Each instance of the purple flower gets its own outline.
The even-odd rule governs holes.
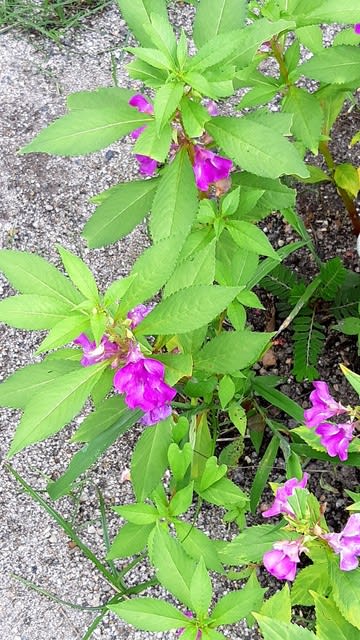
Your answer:
[[[184,633],[185,629],[186,628],[180,628],[175,632],[175,636],[178,638],[179,637]],[[192,612],[187,610],[183,612],[185,616],[186,616],[191,619],[194,617]],[[202,631],[200,630],[199,629],[196,636],[196,640],[201,640],[202,636]]]
[[[348,521],[342,532],[336,533],[324,534],[323,537],[336,553],[340,555],[340,569],[344,571],[350,571],[357,568],[359,563],[357,556],[360,556],[360,513],[355,513],[349,517]]]
[[[341,461],[345,461],[348,457],[348,448],[353,436],[354,425],[350,423],[335,424],[324,422],[315,428],[315,433],[319,435],[321,443],[326,449],[329,456],[334,457],[338,456]]]
[[[268,518],[280,514],[294,515],[294,512],[288,502],[288,498],[292,496],[296,489],[305,488],[309,477],[309,475],[305,472],[301,480],[297,480],[296,478],[292,478],[286,481],[283,485],[278,487],[275,493],[275,500],[270,508],[262,513],[263,517]]]
[[[219,110],[218,106],[215,101],[211,100],[208,100],[205,106],[210,116],[218,116],[219,114]]]
[[[114,380],[114,386],[117,392],[125,394],[125,402],[130,409],[141,409],[145,414],[142,419],[143,423],[147,426],[154,424],[167,417],[171,412],[170,404],[176,394],[176,390],[165,383],[164,379],[165,369],[164,364],[154,359],[145,358],[136,344],[129,352],[127,358],[127,364],[115,373]]]
[[[131,320],[130,326],[133,330],[153,309],[153,305],[146,306],[146,305],[141,304],[136,306],[136,307],[127,313],[127,318]]]
[[[211,183],[228,178],[230,172],[233,165],[231,160],[217,155],[210,150],[196,145],[195,148],[195,158],[193,168],[198,189],[202,191],[207,191]]]
[[[140,173],[144,175],[151,176],[156,172],[157,168],[157,161],[148,156],[139,154],[135,154],[135,156],[140,166]]]
[[[137,140],[141,134],[146,128],[146,125],[145,125],[136,129],[130,133],[131,137],[135,140]]]
[[[346,408],[341,404],[339,403],[330,395],[327,383],[323,381],[316,381],[312,384],[315,388],[310,395],[310,400],[313,406],[311,408],[304,411],[304,418],[307,427],[318,427],[324,420],[347,412]]]
[[[100,343],[97,347],[95,341],[90,341],[86,334],[82,333],[74,340],[74,344],[80,345],[83,349],[83,356],[80,363],[84,366],[90,366],[108,359],[119,354],[119,345],[113,342],[110,342],[105,334],[101,339]]]
[[[128,101],[129,105],[136,108],[139,112],[144,113],[151,114],[151,116],[154,112],[154,109],[152,104],[145,98],[140,94],[136,94]]]
[[[354,26],[354,30],[357,35],[360,35],[360,23],[356,23]]]
[[[301,539],[294,541],[287,541],[287,540],[276,542],[271,550],[265,553],[263,557],[263,563],[268,572],[280,580],[288,580],[293,581],[296,575],[297,565],[300,561],[299,555],[303,550]]]

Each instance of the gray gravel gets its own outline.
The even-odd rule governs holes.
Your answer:
[[[0,246],[35,252],[59,266],[55,245],[57,241],[88,261],[101,287],[127,272],[136,257],[148,243],[144,228],[138,228],[124,240],[105,250],[88,251],[80,233],[93,208],[89,203],[89,197],[118,182],[132,179],[138,170],[131,154],[132,143],[127,138],[108,149],[84,158],[60,158],[43,155],[18,156],[16,152],[47,124],[65,112],[65,96],[71,92],[113,85],[110,50],[117,59],[121,59],[119,49],[129,37],[116,9],[108,8],[103,14],[88,22],[78,31],[66,35],[61,46],[13,30],[2,35],[0,40],[2,113],[0,148],[3,164],[0,176]],[[0,534],[1,548],[0,567],[3,574],[0,589],[0,640],[80,640],[95,614],[71,609],[55,603],[22,586],[11,574],[18,574],[62,598],[81,605],[96,606],[106,601],[112,591],[77,549],[70,548],[66,537],[53,521],[25,495],[1,465],[0,470]],[[56,436],[17,455],[13,466],[34,486],[43,489],[46,477],[56,477],[63,472],[76,449],[67,441],[74,424]],[[131,484],[120,481],[122,472],[128,467],[131,453],[139,432],[135,429],[109,450],[91,476],[101,489],[108,505],[132,501]],[[20,367],[34,361],[32,354],[40,340],[39,334],[2,327],[0,372],[3,379]],[[77,522],[86,523],[82,530],[85,540],[100,554],[104,553],[94,488],[89,485],[81,499]],[[93,638],[138,640],[149,638],[172,638],[171,634],[150,634],[133,630],[111,614],[94,634]],[[7,410],[1,413],[0,458],[5,456],[19,417],[19,412]],[[205,529],[221,539],[227,534],[218,514],[209,510],[203,523]],[[224,632],[231,638],[258,638],[242,624]],[[177,8],[176,23],[188,26],[191,7]],[[74,506],[63,499],[58,508],[66,518],[74,514]],[[117,74],[119,86],[129,86],[121,60]],[[0,283],[0,294],[13,293],[4,278]],[[228,586],[216,580],[216,595],[221,595]],[[111,534],[115,534],[120,519],[111,516]],[[134,573],[133,581],[148,576],[145,568]]]

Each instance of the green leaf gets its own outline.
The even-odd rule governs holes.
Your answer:
[[[127,406],[124,401],[123,396],[116,395],[106,399],[101,404],[96,410],[91,412],[81,423],[80,426],[71,438],[71,442],[89,442],[111,427],[115,423],[123,420],[126,422],[129,416],[129,411]],[[138,420],[141,414],[137,411],[130,411],[132,416],[135,412]]]
[[[295,190],[288,187],[279,180],[274,180],[257,176],[253,174],[244,172],[235,175],[235,182],[241,186],[240,197],[240,206],[239,213],[241,219],[248,219],[249,221],[260,220],[269,212],[278,210],[282,211],[287,207],[295,206]],[[242,196],[243,191],[248,197],[255,193],[255,197],[252,206],[243,212],[244,208]]]
[[[58,299],[72,310],[82,299],[82,297],[69,280],[52,265],[39,256],[24,252],[4,249],[0,251],[0,269],[5,275],[15,289],[24,294],[34,294],[53,297]]]
[[[251,562],[261,562],[265,552],[271,549],[274,542],[284,539],[291,539],[294,535],[274,525],[264,524],[266,525],[258,525],[247,528],[233,539],[220,553],[220,559],[226,564],[233,566],[240,564],[245,564]]]
[[[197,192],[192,167],[186,150],[184,147],[176,156],[174,160],[166,166],[160,179],[151,210],[150,229],[152,237],[155,242],[174,234],[181,232],[184,238],[187,236],[196,214],[198,206]]]
[[[268,102],[279,92],[279,88],[271,83],[267,85],[263,86],[257,86],[251,89],[242,97],[238,105],[238,109],[242,109],[264,104]]]
[[[131,461],[131,476],[136,499],[141,502],[148,497],[160,481],[168,463],[167,457],[167,453],[171,440],[171,432],[168,419],[146,429],[139,438],[134,450]]]
[[[188,555],[198,561],[203,556],[207,569],[222,573],[223,569],[220,561],[214,541],[206,536],[207,535],[189,523],[178,520],[174,522],[178,539]]]
[[[137,326],[136,333],[152,335],[178,333],[184,333],[200,328],[215,318],[236,296],[239,291],[239,287],[227,287],[200,285],[194,285],[173,294],[160,302],[142,322]]]
[[[135,91],[113,86],[112,87],[103,87],[90,91],[80,91],[69,94],[66,99],[67,105],[70,111],[76,110],[93,109],[98,109],[103,107],[105,101],[114,102],[122,101],[127,104],[129,100],[134,94]]]
[[[154,194],[154,190],[158,183],[157,179],[148,180],[134,181],[117,185],[109,189],[105,201],[101,202],[92,216],[83,229],[83,235],[86,239],[90,248],[105,246],[114,242],[130,233],[144,218],[150,209]]]
[[[138,525],[131,523],[126,523],[120,530],[113,541],[107,556],[107,560],[113,560],[113,559],[129,557],[141,552],[147,545],[150,532],[154,529],[154,524],[143,525],[145,524]]]
[[[67,344],[79,336],[81,333],[89,331],[90,325],[89,317],[84,315],[74,314],[57,323],[51,330],[46,337],[41,343],[36,352],[36,355],[45,351]]]
[[[359,78],[360,53],[360,49],[349,45],[338,45],[340,46],[326,48],[320,53],[315,54],[312,58],[303,64],[298,69],[298,75],[304,75],[318,81],[331,84],[340,84],[357,83]]]
[[[175,66],[177,47],[177,42],[171,25],[170,24],[167,16],[158,15],[155,11],[150,16],[150,25],[146,24],[145,28],[149,34],[154,45],[167,56],[172,67]]]
[[[141,525],[145,525],[155,523],[159,516],[157,509],[153,506],[149,504],[143,503],[136,503],[132,504],[128,504],[120,506],[114,507],[113,508],[114,511],[125,519],[134,524]]]
[[[136,276],[134,280],[124,294],[118,309],[118,314],[123,314],[137,305],[153,297],[167,281],[173,272],[179,253],[181,249],[183,240],[179,234],[175,234],[161,240],[144,251],[136,261],[131,272],[131,276]]]
[[[358,613],[358,607],[360,587],[360,569],[356,569],[351,571],[344,571],[340,569],[338,556],[333,555],[329,561],[330,578],[332,589],[332,596],[338,608],[345,619],[352,625],[360,630],[360,621]]]
[[[195,567],[195,563],[185,552],[180,543],[165,530],[157,526],[155,530],[150,551],[150,558],[156,569],[157,576],[161,584],[181,602],[191,609],[192,605],[190,587],[194,572]]]
[[[21,295],[11,296],[0,301],[0,317],[1,321],[13,327],[32,330],[48,329],[53,327],[61,320],[67,318],[69,311],[69,307],[58,299],[36,294],[23,294]]]
[[[259,597],[259,591],[257,587],[246,584],[242,590],[230,592],[218,601],[211,614],[211,620],[213,625],[218,626],[225,624],[232,624],[248,616],[252,611],[258,607]]]
[[[255,252],[257,254],[272,257],[277,260],[279,258],[271,245],[265,234],[261,229],[250,223],[244,221],[232,220],[227,223],[227,227],[230,234],[234,241],[240,248]]]
[[[223,464],[219,465],[218,464],[216,456],[212,456],[207,459],[204,468],[200,481],[199,490],[204,491],[211,486],[217,482],[226,475],[227,470],[227,466]]]
[[[86,264],[78,257],[69,251],[59,245],[57,247],[64,266],[73,283],[84,296],[95,303],[97,303],[99,299],[99,295],[95,279],[92,273]]]
[[[155,354],[155,359],[164,363],[166,367],[165,376],[165,380],[170,386],[174,386],[182,377],[190,377],[192,373],[193,363],[191,355],[187,354],[159,353],[161,354]]]
[[[244,0],[218,0],[214,5],[213,0],[201,0],[196,13],[193,31],[193,35],[196,46],[200,48],[212,38],[220,33],[226,33],[243,27],[245,16],[245,4]]]
[[[212,598],[212,588],[211,581],[209,577],[203,557],[201,557],[194,572],[191,582],[190,589],[190,595],[193,609],[197,615],[207,615]]]
[[[47,360],[38,364],[29,365],[18,370],[0,384],[0,406],[23,409],[30,400],[45,388],[51,387],[56,379],[69,372],[79,369],[79,363],[71,360],[47,361]]]
[[[186,442],[182,450],[178,445],[174,442],[170,444],[168,451],[168,457],[170,468],[176,482],[180,482],[184,477],[192,461],[193,454],[192,449],[190,443]]]
[[[315,25],[308,25],[310,26],[299,27],[295,32],[298,38],[300,43],[307,48],[313,53],[319,53],[323,48],[323,35],[322,31],[320,27]]]
[[[257,469],[250,492],[250,507],[253,514],[256,512],[256,509],[272,469],[278,452],[280,442],[277,435],[273,435],[271,440]]]
[[[188,286],[204,284],[209,285],[213,283],[215,276],[215,258],[216,242],[214,240],[203,249],[183,261],[179,263],[165,287],[164,293],[164,297],[170,296],[169,295]]]
[[[169,514],[172,516],[177,516],[181,514],[186,512],[190,507],[192,503],[193,497],[193,481],[185,487],[177,491],[170,501],[169,506]]]
[[[308,630],[295,624],[291,624],[272,619],[272,618],[263,616],[259,614],[255,614],[255,617],[265,640],[316,640],[315,634]]]
[[[103,302],[105,306],[110,306],[115,302],[119,303],[129,287],[136,278],[137,274],[133,275],[130,275],[115,281],[109,286],[104,295]]]
[[[318,640],[328,640],[332,638],[336,638],[336,640],[359,640],[359,631],[353,625],[349,624],[345,618],[341,615],[334,601],[319,594],[312,591],[312,595],[315,601],[316,617],[316,629]]]
[[[160,16],[165,20],[167,20],[167,14],[165,0],[117,0],[121,12],[130,29],[140,43],[144,46],[152,46],[153,43],[151,37],[147,31],[146,26],[150,25],[150,17],[152,13],[154,13]]]
[[[141,60],[135,59],[130,63],[125,66],[130,77],[131,78],[140,80],[147,86],[156,89],[160,87],[166,82],[168,74],[166,70],[161,69],[157,69],[152,66]]]
[[[244,169],[258,175],[270,178],[276,178],[282,175],[289,175],[293,174],[303,177],[308,177],[308,170],[295,148],[289,141],[270,127],[254,121],[246,115],[240,118],[226,117],[216,117],[206,124],[206,128],[215,141],[225,152],[229,157]]]
[[[287,623],[291,623],[291,603],[289,587],[287,583],[281,590],[276,592],[276,593],[263,603],[260,613],[264,616]]]
[[[353,165],[349,163],[343,163],[336,166],[334,175],[334,179],[336,183],[340,188],[344,189],[354,198],[356,198],[360,189],[360,181],[359,174],[357,168]]]
[[[320,593],[326,593],[329,589],[329,577],[328,562],[318,562],[302,569],[298,573],[293,584],[291,591],[291,600],[293,605],[310,606],[314,605],[313,591]]]
[[[161,70],[169,71],[169,70],[174,68],[173,63],[169,61],[169,59],[167,55],[155,48],[126,47],[125,50],[131,53],[141,60],[149,65]]]
[[[235,394],[236,390],[235,384],[231,377],[226,374],[220,381],[218,390],[221,407],[223,410],[233,398]]]
[[[27,405],[22,418],[18,426],[8,454],[11,457],[30,444],[41,441],[57,432],[75,417],[82,407],[106,365],[106,363],[100,364],[88,367],[84,367],[79,370],[67,374],[62,377],[61,384],[55,384],[52,389],[47,388],[35,396]]]
[[[166,124],[169,122],[178,106],[183,95],[184,85],[183,83],[178,83],[170,82],[164,85],[157,91],[154,102],[154,110],[156,129],[158,135],[160,134]]]
[[[292,130],[297,140],[302,141],[309,150],[315,155],[317,155],[322,130],[323,114],[320,104],[314,95],[303,89],[293,86],[289,90],[283,103],[283,112],[293,114],[293,119]]]
[[[139,127],[152,122],[153,118],[151,115],[140,113],[122,99],[109,101],[107,95],[103,97],[102,105],[97,108],[75,110],[57,120],[39,133],[34,140],[20,150],[20,154],[38,152],[49,153],[54,155],[77,156],[90,153],[104,148]]]
[[[205,123],[210,120],[211,117],[206,109],[200,104],[191,99],[187,96],[184,96],[181,101],[180,106],[182,119],[185,131],[189,137],[193,138],[200,137],[204,130]]]
[[[194,364],[195,368],[211,372],[224,374],[247,368],[257,361],[268,344],[274,334],[270,333],[264,333],[244,330],[246,331],[240,331],[224,332],[206,343],[204,347],[194,356]]]
[[[342,373],[343,373],[348,381],[358,394],[360,397],[360,375],[353,372],[349,369],[343,365],[340,365]]]
[[[248,499],[245,493],[236,485],[230,480],[224,477],[219,480],[203,491],[199,492],[202,498],[211,503],[219,506],[243,505],[247,502]]]
[[[290,398],[289,398],[283,393],[266,385],[266,378],[258,376],[253,380],[253,384],[255,392],[273,405],[284,411],[298,422],[302,423],[304,419],[304,413],[302,407]]]
[[[112,424],[107,428],[103,425],[103,430],[94,437],[81,449],[74,455],[64,474],[57,480],[48,484],[47,490],[51,498],[55,500],[69,493],[73,482],[83,473],[98,460],[99,457],[123,434],[136,423],[140,416],[140,412],[131,410],[126,408],[122,411],[115,413]],[[96,413],[90,415],[96,415]]]
[[[107,605],[107,608],[116,613],[122,619],[139,629],[147,631],[164,631],[186,627],[189,623],[189,619],[171,604],[154,598],[146,597],[142,598],[134,598],[126,600],[116,604]]]
[[[330,23],[351,24],[356,23],[359,18],[359,5],[357,0],[347,0],[345,5],[341,5],[335,0],[326,0],[326,2],[322,2],[317,8],[315,8],[306,15],[306,24],[313,24]],[[314,6],[311,2],[310,5]]]
[[[133,153],[148,156],[161,163],[164,162],[167,157],[170,147],[172,139],[172,130],[169,124],[165,124],[158,135],[155,122],[151,122],[141,134],[136,141],[133,149]]]

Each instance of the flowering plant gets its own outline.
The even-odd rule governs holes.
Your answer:
[[[284,0],[246,3],[241,0],[199,0],[192,34],[198,52],[191,56],[185,32],[173,33],[163,0],[119,0],[120,10],[141,46],[126,49],[134,57],[127,67],[131,78],[143,84],[142,92],[115,87],[73,94],[68,99],[69,113],[50,125],[23,149],[21,153],[88,154],[130,134],[142,179],[117,185],[96,197],[97,209],[82,231],[90,248],[101,247],[123,238],[148,215],[151,246],[137,259],[128,276],[115,281],[102,293],[86,263],[63,247],[57,247],[67,276],[37,255],[8,250],[0,251],[0,267],[18,293],[0,302],[1,319],[13,327],[29,330],[48,330],[35,355],[46,354],[43,360],[18,371],[0,387],[1,404],[24,410],[9,452],[9,458],[28,446],[54,435],[74,418],[90,398],[93,407],[71,439],[83,443],[61,477],[48,483],[47,491],[53,501],[72,492],[75,483],[111,444],[138,422],[144,427],[132,456],[130,472],[136,502],[114,508],[126,522],[108,548],[106,561],[114,572],[94,557],[58,515],[57,520],[114,587],[116,594],[104,607],[138,628],[153,631],[176,630],[183,640],[218,640],[225,636],[216,628],[255,617],[266,640],[292,633],[294,638],[324,637],[290,624],[291,604],[315,604],[321,630],[328,617],[350,633],[360,629],[348,592],[358,592],[359,521],[354,513],[341,533],[329,533],[322,507],[306,489],[307,475],[300,470],[305,457],[359,464],[359,446],[355,430],[360,408],[347,408],[333,399],[325,383],[317,381],[304,419],[302,408],[276,388],[277,380],[256,375],[252,368],[270,347],[275,333],[254,331],[247,324],[249,310],[263,308],[254,288],[290,254],[306,244],[315,251],[294,208],[296,191],[281,181],[283,175],[292,180],[332,180],[339,190],[358,234],[358,220],[351,197],[357,195],[353,167],[332,164],[327,143],[330,131],[348,93],[357,87],[355,28],[323,51],[319,40],[320,24],[327,21],[357,22],[359,1],[349,1],[345,10],[332,0],[321,0],[315,9],[305,0]],[[194,499],[221,507],[225,521],[242,530],[232,542],[214,541],[186,518]],[[256,511],[278,452],[282,451],[288,481],[276,491],[275,502],[263,516],[282,515],[284,522],[245,528],[247,511]],[[321,569],[321,582],[312,582],[304,598],[295,595],[312,567],[301,569],[290,594],[288,586],[266,602],[255,571],[263,564],[277,578],[293,581],[304,553]],[[259,453],[263,438],[266,448],[248,494],[229,477],[228,470],[238,462],[247,437]],[[256,222],[273,211],[280,211],[302,238],[276,251]],[[265,103],[276,95],[281,95],[281,113],[259,110],[239,116],[219,116],[217,102],[232,95],[239,86],[253,87],[240,103],[243,108]],[[225,566],[248,565],[240,574],[248,583],[222,597],[212,607],[212,586],[209,571],[234,578]],[[123,578],[147,553],[155,576],[148,582],[130,587]],[[139,593],[159,582],[180,602],[178,607],[154,598],[137,598]],[[266,415],[259,397],[278,407],[301,426],[291,429]],[[305,151],[322,152],[330,170],[327,175],[304,161]],[[272,56],[280,68],[278,78],[268,78],[257,67]],[[319,90],[310,94],[296,84],[301,74],[320,82]],[[289,323],[316,290],[312,282],[284,324]],[[227,429],[236,435],[218,455],[217,443]],[[113,569],[115,560],[137,556],[121,573]],[[314,53],[311,60],[300,65],[300,43]],[[345,369],[345,375],[359,393],[358,376]],[[49,504],[23,483],[32,496],[49,510]],[[348,414],[348,422],[327,421]],[[165,471],[170,470],[170,480],[164,484]]]

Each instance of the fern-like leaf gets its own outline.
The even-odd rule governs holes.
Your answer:
[[[350,316],[358,316],[358,306],[360,299],[360,274],[347,270],[343,284],[336,297],[336,299],[330,310],[338,322]]]
[[[339,291],[343,284],[346,276],[346,270],[342,263],[340,257],[336,257],[321,266],[320,275],[322,284],[318,295],[324,300],[331,301],[336,299]]]
[[[300,278],[290,269],[282,264],[279,264],[271,273],[261,280],[260,285],[280,300],[288,303],[289,301],[290,295],[294,287],[301,282]]]
[[[315,320],[316,311],[308,307],[304,307],[298,316],[294,319],[293,324],[294,356],[293,373],[297,381],[301,381],[305,379],[312,381],[318,377],[317,363],[324,344],[325,338],[322,326]]]

